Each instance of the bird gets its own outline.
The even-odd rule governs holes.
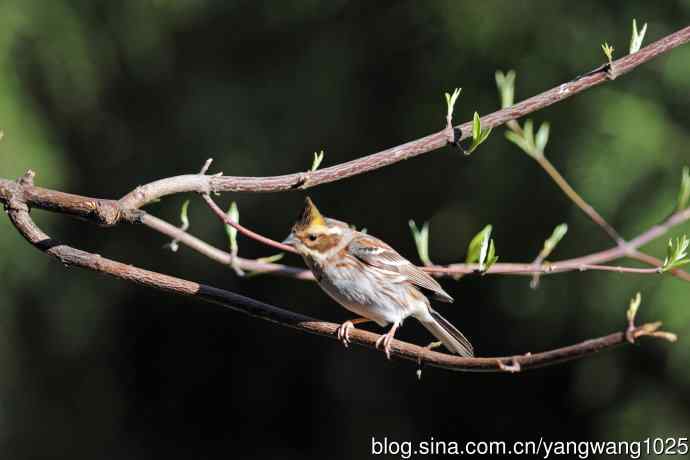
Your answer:
[[[303,259],[323,291],[339,304],[360,317],[341,324],[337,330],[337,337],[347,347],[350,343],[350,333],[354,325],[372,321],[383,327],[391,325],[390,329],[377,340],[376,349],[382,348],[389,360],[391,355],[391,344],[397,330],[406,318],[413,317],[417,320],[452,353],[465,357],[474,357],[474,351],[470,341],[456,328],[432,308],[427,293],[437,300],[449,303],[455,301],[434,278],[402,256],[385,242],[369,234],[358,231],[345,222],[323,216],[310,198],[306,197],[304,208],[283,244],[292,246]]]

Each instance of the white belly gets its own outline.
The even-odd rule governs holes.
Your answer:
[[[324,270],[319,284],[324,291],[337,302],[350,311],[375,322],[381,326],[391,323],[401,322],[410,315],[415,315],[420,309],[424,311],[428,308],[425,303],[413,298],[407,294],[408,287],[403,283],[388,283],[383,287],[381,280],[375,279],[366,272],[352,269],[345,272],[338,270],[337,276],[331,276],[330,270]]]

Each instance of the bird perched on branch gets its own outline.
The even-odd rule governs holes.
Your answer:
[[[338,337],[346,347],[350,342],[349,335],[355,324],[373,321],[381,326],[392,325],[388,332],[377,339],[376,348],[382,348],[390,360],[391,343],[398,328],[408,316],[414,317],[452,352],[465,357],[473,357],[473,347],[464,335],[432,308],[428,299],[421,291],[428,291],[435,299],[445,302],[453,302],[453,298],[445,292],[436,280],[399,254],[386,243],[370,235],[357,231],[343,222],[322,216],[312,201],[307,196],[304,210],[283,243],[295,247],[313,273],[321,288],[333,299],[347,309],[362,317],[343,323],[338,330]]]

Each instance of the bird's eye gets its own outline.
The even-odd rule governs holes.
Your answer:
[[[318,235],[311,233],[313,234],[309,234],[308,237],[309,241],[313,241],[312,242],[316,241],[318,237],[316,236]]]

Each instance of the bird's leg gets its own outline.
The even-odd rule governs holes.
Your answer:
[[[372,320],[365,318],[357,318],[345,322],[340,325],[337,330],[337,337],[343,344],[346,348],[350,345],[350,340],[349,336],[351,329],[354,329],[354,324],[359,324],[366,323]]]
[[[396,331],[400,324],[400,322],[394,322],[389,331],[385,334],[379,337],[376,342],[375,347],[378,349],[383,344],[383,349],[386,354],[387,358],[390,360],[391,343],[394,337]]]

